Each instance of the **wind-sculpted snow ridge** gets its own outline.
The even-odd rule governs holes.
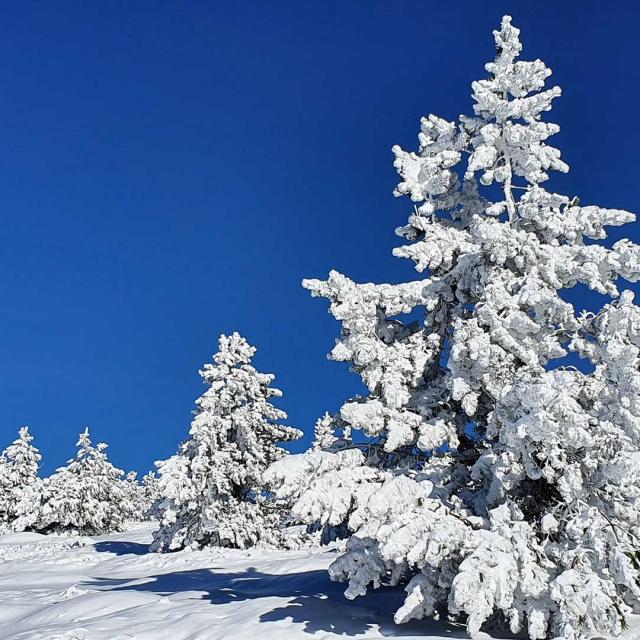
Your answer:
[[[160,525],[154,537],[154,550],[171,551],[188,546],[199,547],[211,545],[245,548],[259,544],[279,546],[287,541],[280,533],[283,515],[282,506],[267,499],[263,473],[269,465],[288,453],[277,443],[300,438],[302,432],[277,422],[287,418],[286,413],[272,404],[270,398],[282,396],[281,391],[270,386],[275,376],[258,372],[250,363],[256,349],[235,332],[230,336],[221,335],[213,364],[207,364],[200,374],[208,388],[196,402],[197,406],[187,441],[182,444],[177,454],[158,464],[160,476],[156,488],[160,499],[154,510],[159,517]]]
[[[268,472],[279,494],[294,501],[293,515],[310,525],[339,528],[349,538],[346,550],[328,569],[333,579],[348,581],[347,598],[355,598],[383,585],[404,585],[407,595],[395,621],[448,616],[461,621],[474,639],[489,625],[503,625],[532,639],[583,640],[594,636],[610,639],[624,632],[633,607],[640,607],[640,312],[630,291],[618,291],[618,279],[637,282],[640,277],[640,247],[625,239],[605,247],[606,228],[634,221],[635,215],[622,210],[580,205],[578,198],[548,192],[543,186],[552,171],[567,173],[568,167],[548,141],[560,128],[542,120],[562,91],[544,87],[551,72],[540,60],[521,62],[519,33],[507,15],[494,33],[498,57],[486,66],[488,78],[473,83],[473,114],[453,122],[431,115],[422,119],[417,153],[394,147],[395,165],[402,179],[395,194],[409,196],[415,206],[406,225],[396,231],[408,243],[394,251],[429,277],[404,284],[358,284],[333,270],[326,281],[304,280],[312,295],[329,299],[330,311],[343,327],[330,359],[346,362],[362,377],[370,395],[350,400],[318,426],[315,451],[276,463]],[[590,312],[576,311],[560,294],[579,284],[612,298],[604,308]],[[396,463],[345,448],[355,432],[379,451],[398,454]],[[587,360],[593,372],[584,374],[562,365],[568,353]],[[424,320],[406,323],[397,316],[418,311]]]

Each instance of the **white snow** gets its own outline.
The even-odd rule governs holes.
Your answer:
[[[44,536],[36,534],[12,534],[0,538],[0,638],[6,640],[246,640],[259,637],[263,640],[318,638],[373,638],[395,637],[439,640],[467,637],[463,628],[426,620],[397,626],[391,618],[405,595],[395,590],[379,590],[350,602],[342,595],[343,585],[330,582],[326,569],[336,556],[330,551],[313,549],[291,552],[242,551],[215,549],[164,554],[148,553],[153,524],[141,523],[124,533],[93,537]],[[637,620],[625,637],[629,640],[640,638],[640,625]]]

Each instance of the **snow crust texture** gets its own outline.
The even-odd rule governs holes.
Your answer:
[[[392,622],[392,609],[401,593],[390,590],[375,593],[354,603],[345,599],[339,586],[329,580],[326,569],[336,554],[315,549],[288,552],[259,550],[252,552],[223,549],[178,552],[171,554],[147,553],[154,524],[141,524],[127,532],[94,537],[61,536],[20,533],[0,537],[0,637],[4,640],[205,640],[217,639],[236,640],[259,638],[266,640],[286,640],[402,637],[406,640],[428,637],[434,640],[466,638],[463,627],[425,621],[399,626]]]

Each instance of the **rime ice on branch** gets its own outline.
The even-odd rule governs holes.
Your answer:
[[[559,127],[543,120],[561,89],[544,87],[551,72],[541,61],[520,61],[519,30],[505,17],[494,35],[498,54],[486,67],[488,78],[473,83],[474,114],[452,122],[433,115],[422,118],[418,152],[393,148],[401,180],[395,195],[408,195],[415,205],[407,224],[396,231],[408,243],[394,251],[429,277],[402,284],[358,284],[333,271],[327,281],[304,280],[312,295],[326,297],[342,331],[330,358],[349,363],[365,382],[370,395],[345,402],[338,417],[347,428],[361,432],[378,457],[351,450],[339,450],[321,433],[326,449],[278,462],[269,472],[282,496],[296,497],[293,513],[309,523],[345,523],[351,535],[346,552],[329,569],[333,579],[348,581],[347,597],[354,597],[382,584],[406,584],[407,599],[396,615],[397,622],[445,614],[464,619],[473,637],[486,622],[504,621],[515,632],[526,628],[530,638],[586,639],[595,634],[613,638],[624,626],[625,616],[640,597],[640,312],[630,292],[618,292],[619,277],[635,283],[640,277],[640,249],[626,239],[604,247],[605,228],[634,221],[633,213],[578,204],[578,199],[545,190],[549,172],[569,170],[549,140]],[[559,294],[579,283],[614,299],[598,314],[578,312]],[[560,359],[574,351],[596,367],[590,375],[564,369]],[[419,309],[424,320],[406,324],[396,316]]]

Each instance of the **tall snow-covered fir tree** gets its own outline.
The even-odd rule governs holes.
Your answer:
[[[11,445],[4,450],[0,456],[0,532],[15,532],[27,530],[32,527],[38,516],[41,499],[41,481],[38,474],[41,456],[37,448],[32,444],[33,438],[29,433],[27,426],[20,428],[18,437]]]
[[[124,472],[110,463],[105,452],[107,445],[102,442],[94,446],[91,441],[88,429],[80,434],[77,444],[78,450],[75,458],[69,460],[66,466],[60,468],[44,481],[43,504],[37,526],[39,530],[60,532],[67,531],[93,535],[122,530],[125,522],[135,512],[129,484],[123,478]]]
[[[237,333],[228,336],[222,335],[219,340],[219,349],[212,364],[206,364],[200,374],[208,388],[197,401],[188,440],[181,445],[178,453],[167,460],[159,463],[160,527],[155,536],[152,549],[165,551],[210,545],[244,548],[258,544],[279,544],[283,542],[279,528],[283,511],[271,500],[267,499],[263,475],[264,469],[288,453],[277,444],[301,437],[301,431],[278,423],[287,414],[273,405],[269,399],[281,396],[281,391],[270,386],[274,379],[272,374],[260,373],[250,364],[256,349]]]
[[[335,447],[322,424],[321,440],[330,446],[277,463],[268,472],[281,497],[295,498],[294,515],[310,523],[345,524],[351,533],[346,551],[329,569],[333,579],[349,581],[346,596],[352,598],[382,584],[404,584],[407,595],[395,621],[445,615],[464,620],[473,638],[484,624],[507,623],[514,632],[526,630],[530,638],[585,639],[597,635],[612,639],[625,627],[625,616],[640,600],[640,312],[630,291],[619,292],[615,281],[640,279],[640,248],[626,239],[607,246],[605,227],[634,221],[631,212],[580,205],[578,199],[547,191],[543,186],[551,171],[569,171],[548,139],[560,129],[542,118],[562,91],[544,86],[551,73],[541,60],[521,61],[519,32],[506,16],[495,36],[497,59],[485,66],[488,78],[472,83],[473,114],[451,121],[432,115],[422,118],[418,152],[393,148],[401,180],[395,195],[407,195],[415,205],[406,225],[396,231],[408,243],[394,251],[429,277],[401,284],[358,284],[333,271],[327,281],[307,280],[304,285],[313,295],[327,298],[343,329],[330,358],[351,364],[367,386],[370,395],[344,403],[338,419],[365,438],[365,446]],[[597,313],[577,311],[561,295],[561,291],[581,284],[613,299]],[[563,365],[563,358],[572,352],[590,361],[593,370],[585,374]],[[422,309],[423,321],[405,323],[395,316]]]

